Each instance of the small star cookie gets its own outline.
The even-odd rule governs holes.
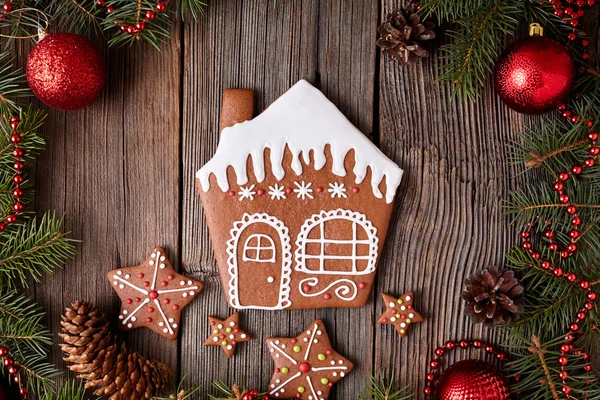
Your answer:
[[[387,310],[379,317],[378,322],[382,324],[392,324],[403,339],[406,335],[410,324],[424,321],[424,319],[418,312],[414,310],[412,305],[414,297],[414,292],[408,292],[397,298],[384,293],[381,293]]]
[[[186,277],[177,273],[166,256],[164,248],[157,247],[148,259],[138,266],[128,267],[113,270],[108,272],[107,276],[122,302],[118,325],[121,330],[127,331],[142,327],[148,328],[172,340],[176,339],[178,335],[180,320],[182,309],[188,305],[200,292],[203,288],[203,283]]]
[[[237,312],[225,320],[222,320],[215,317],[209,317],[210,324],[212,331],[211,335],[204,343],[205,346],[221,346],[229,359],[233,356],[237,344],[243,342],[248,342],[253,338],[245,332],[239,328],[239,313]]]
[[[353,364],[348,360],[332,349],[323,321],[317,320],[310,325],[303,333],[294,338],[273,338],[267,339],[266,344],[275,363],[275,371],[268,389],[268,395],[273,398],[288,399],[294,398],[306,400],[324,400],[328,398],[331,387],[353,370]]]

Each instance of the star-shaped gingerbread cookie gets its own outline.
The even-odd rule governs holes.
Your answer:
[[[247,342],[251,340],[251,336],[239,328],[239,313],[237,312],[225,320],[222,320],[215,317],[209,317],[210,324],[212,331],[211,335],[204,343],[205,346],[221,346],[226,353],[227,357],[231,358],[235,351],[237,344],[241,342]]]
[[[127,331],[142,327],[146,327],[172,340],[177,339],[182,309],[190,303],[200,292],[203,288],[203,283],[186,277],[177,273],[168,259],[163,248],[157,247],[146,261],[137,266],[116,269],[108,272],[107,276],[122,302],[118,325],[121,330]]]
[[[386,307],[386,311],[379,317],[378,322],[384,324],[392,324],[400,335],[402,337],[406,337],[409,325],[415,323],[424,321],[424,318],[412,307],[414,296],[414,292],[408,292],[397,298],[384,293],[382,295]]]
[[[323,321],[317,320],[310,325],[303,333],[294,338],[273,338],[267,339],[266,344],[275,363],[275,371],[268,389],[269,397],[284,399],[296,398],[306,400],[324,400],[328,398],[331,387],[353,369],[353,364],[347,359],[332,349]]]

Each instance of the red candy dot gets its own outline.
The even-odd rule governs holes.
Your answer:
[[[316,190],[317,193],[319,193],[323,192],[323,188],[321,187],[317,187]]]
[[[133,300],[129,298],[126,300],[127,304],[132,304]]]
[[[307,293],[311,290],[311,287],[308,285],[304,285],[306,286],[303,286],[303,290],[306,294]]]
[[[264,195],[264,190],[262,189],[258,189],[257,191],[257,195],[261,196]]]
[[[142,279],[143,277],[144,279],[144,274],[143,273],[139,273],[138,276],[138,278]]]
[[[169,304],[170,303],[170,299],[167,298],[163,300],[164,304]]]
[[[148,317],[147,319],[146,317],[146,322],[148,322],[148,323],[152,322],[152,318]]]
[[[149,307],[148,310],[148,312],[152,313],[153,311],[154,313],[154,308],[153,307]]]
[[[389,320],[387,318],[383,318],[382,321],[384,323],[388,323]]]
[[[215,322],[213,321],[211,321],[210,324],[211,328],[213,326],[215,326]]]
[[[299,365],[299,370],[303,373],[308,373],[310,370],[310,365],[308,363],[304,362]]]
[[[297,343],[297,339],[296,338],[292,338],[291,342],[292,344],[296,344]]]
[[[281,369],[280,368],[276,368],[275,372],[278,373],[282,372],[281,371]]]
[[[151,285],[150,284],[148,281],[144,281],[143,284],[146,288],[147,287]]]
[[[168,280],[173,280],[174,278],[174,276],[170,274],[170,275],[167,276]]]
[[[153,290],[149,292],[149,297],[153,299],[155,299],[159,297],[159,295],[157,291],[155,290]]]
[[[357,193],[359,192],[359,188],[357,187],[353,187],[352,189],[353,193]]]
[[[179,308],[179,306],[178,305],[174,305],[172,306],[173,310],[178,310]]]
[[[360,289],[364,289],[366,286],[366,285],[364,282],[360,282],[358,286],[359,286]]]
[[[231,190],[228,192],[228,195],[233,197],[234,195],[235,197],[235,191]]]
[[[329,300],[331,299],[331,295],[329,293],[325,293],[327,294],[323,294],[325,295],[323,296],[325,300]]]
[[[237,343],[237,341],[236,340],[232,340],[231,343],[232,345],[236,345]]]
[[[168,285],[168,282],[166,281],[162,281],[161,284],[163,287]]]
[[[286,188],[285,191],[287,194],[291,194],[293,190],[290,188]]]
[[[235,334],[239,333],[239,329],[237,328],[235,328],[234,331],[234,333],[237,333]]]
[[[138,297],[136,297],[135,300],[135,302],[139,302],[142,300]]]
[[[327,355],[331,355],[332,354],[332,350],[328,349],[326,352]]]

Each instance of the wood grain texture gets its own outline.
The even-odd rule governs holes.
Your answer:
[[[48,324],[57,333],[62,309],[76,299],[86,299],[102,307],[114,322],[120,305],[105,277],[106,270],[141,263],[156,244],[166,247],[173,264],[190,277],[206,281],[205,291],[183,312],[181,337],[174,343],[143,329],[124,336],[133,347],[168,364],[181,377],[187,374],[189,383],[201,385],[205,393],[214,378],[265,388],[272,373],[272,362],[263,340],[271,336],[295,336],[317,317],[323,319],[336,349],[357,364],[355,371],[335,386],[331,399],[356,399],[370,374],[392,373],[421,396],[428,360],[437,346],[447,340],[465,337],[500,340],[487,330],[470,324],[460,297],[465,277],[482,267],[502,264],[504,252],[516,242],[516,235],[502,211],[502,201],[509,189],[524,182],[512,178],[520,168],[507,166],[508,145],[527,121],[503,106],[489,86],[476,103],[451,100],[451,89],[434,83],[442,63],[435,51],[430,59],[407,68],[379,56],[375,46],[377,23],[398,4],[386,1],[342,0],[290,0],[272,5],[272,1],[224,0],[211,2],[206,15],[196,22],[190,19],[173,25],[173,39],[158,52],[148,48],[105,51],[109,69],[109,82],[102,98],[85,110],[67,113],[51,110],[44,131],[48,138],[48,149],[37,163],[37,209],[67,213],[67,227],[82,243],[78,257],[65,269],[35,287],[36,299],[49,310]],[[275,312],[243,311],[240,320],[255,340],[240,345],[232,361],[227,359],[220,348],[201,346],[209,333],[208,315],[224,318],[234,312],[227,307],[194,179],[195,172],[216,152],[222,92],[226,88],[248,88],[256,91],[255,112],[260,112],[302,77],[321,89],[353,123],[405,170],[373,294],[366,307],[356,310],[287,311]],[[409,336],[402,340],[391,327],[374,324],[383,309],[380,292],[399,295],[407,291],[416,292],[415,306],[427,320],[410,328]],[[65,368],[55,347],[51,360]]]

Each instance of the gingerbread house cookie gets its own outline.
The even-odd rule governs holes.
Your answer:
[[[402,176],[402,170],[346,119],[342,113],[317,89],[302,79],[260,115],[251,120],[252,104],[251,92],[238,90],[226,93],[223,107],[222,126],[229,126],[231,121],[239,123],[223,129],[217,151],[213,158],[197,172],[196,177],[225,291],[231,307],[239,309],[305,309],[329,307],[361,308],[368,299],[387,231],[396,191]]]

